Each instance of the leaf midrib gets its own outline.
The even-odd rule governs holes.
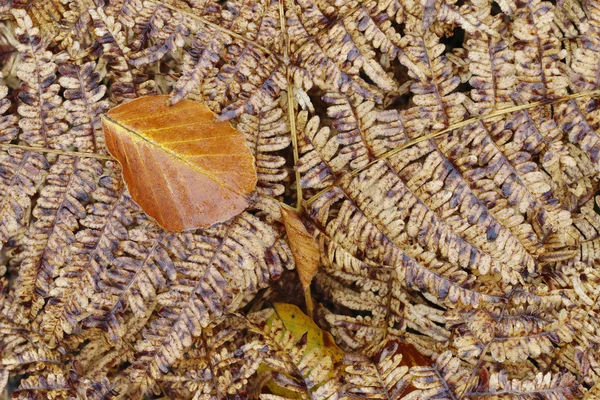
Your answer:
[[[193,169],[193,170],[202,174],[221,186],[247,199],[247,195],[241,192],[215,176],[205,169],[194,164],[193,164],[169,148],[162,146],[158,143],[148,138],[115,120],[107,115],[101,117],[122,128],[134,136],[143,140],[152,146],[165,153]]]

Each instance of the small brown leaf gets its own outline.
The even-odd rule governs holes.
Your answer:
[[[314,276],[318,270],[320,255],[319,248],[313,237],[309,233],[297,214],[281,207],[283,220],[287,234],[291,250],[294,258],[301,283],[305,290],[309,287]]]
[[[248,195],[256,188],[257,176],[253,157],[246,145],[243,133],[236,130],[227,122],[216,122],[212,112],[202,104],[185,100],[173,106],[167,106],[168,96],[149,96],[142,97],[114,108],[102,119],[108,150],[123,166],[123,177],[135,201],[165,229],[179,231],[208,226],[227,220],[243,211],[248,205]]]

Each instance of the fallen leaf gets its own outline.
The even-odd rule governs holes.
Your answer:
[[[342,360],[344,356],[344,352],[338,347],[330,333],[323,330],[318,326],[305,314],[296,306],[292,304],[280,303],[275,303],[273,306],[276,311],[275,317],[278,317],[282,322],[285,328],[291,332],[296,339],[300,340],[306,333],[306,347],[305,352],[307,353],[316,348],[322,357],[330,356],[334,364]]]
[[[335,372],[334,365],[338,364],[346,354],[338,347],[330,333],[324,331],[319,327],[295,305],[283,303],[273,303],[274,312],[266,321],[266,325],[273,328],[282,350],[286,353],[286,358],[296,365],[298,371],[306,381],[302,383],[296,382],[297,376],[286,374],[281,368],[265,363],[259,367],[257,372],[262,375],[272,377],[265,383],[269,390],[277,399],[305,399],[307,387],[302,384],[310,383],[312,378],[318,377],[323,380],[319,382],[312,382],[315,386],[309,385],[308,390],[314,390],[323,382],[335,379]],[[311,360],[316,360],[319,364],[313,366]],[[283,333],[287,332],[291,334],[289,338]],[[316,367],[319,371],[313,371]],[[270,374],[264,375],[270,370]],[[278,331],[283,328],[283,332]]]
[[[143,210],[167,230],[179,231],[209,226],[227,220],[243,211],[248,205],[248,195],[256,188],[257,176],[253,157],[246,145],[244,134],[236,130],[227,122],[217,122],[212,112],[204,105],[196,102],[185,100],[171,106],[167,106],[168,96],[145,96],[121,105],[108,112],[102,120],[108,150],[122,165],[124,179],[134,200],[141,206]]]
[[[296,264],[296,268],[302,285],[305,290],[309,287],[313,278],[318,271],[320,256],[320,250],[312,235],[309,233],[299,217],[295,212],[294,212],[281,207],[282,215],[290,247]]]

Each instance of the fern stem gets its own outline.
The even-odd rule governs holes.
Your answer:
[[[299,158],[298,141],[295,120],[295,115],[293,103],[293,93],[292,95],[293,88],[289,81],[289,68],[288,70],[288,89],[287,93],[288,101],[288,113],[289,117],[290,131],[292,142],[294,163],[294,167],[296,184],[296,195],[297,195],[295,211],[300,212],[302,209],[303,196],[300,182],[301,178],[300,173],[297,167],[298,162]]]
[[[288,33],[286,29],[285,18],[285,11],[284,0],[279,0],[278,4],[279,6],[279,11],[280,23],[281,31],[284,37],[284,41],[285,45],[283,51],[284,49],[284,62],[287,67],[289,64],[289,59],[290,39]],[[289,78],[288,81],[289,84]]]
[[[13,148],[40,153],[45,153],[62,155],[66,155],[75,157],[92,158],[106,160],[117,161],[112,156],[99,154],[86,152],[71,151],[52,149],[41,147],[27,146],[23,145],[11,144],[6,144],[0,143],[0,149],[5,149],[7,150]]]
[[[285,22],[285,11],[284,0],[279,0],[279,11],[281,30],[284,36],[284,60],[283,60],[286,70],[288,114],[293,151],[294,166],[296,185],[296,195],[297,195],[295,211],[299,213],[302,209],[302,189],[300,183],[301,176],[297,168],[297,164],[299,159],[298,142],[295,119],[293,89],[289,58],[290,48],[290,38],[288,34]]]
[[[439,131],[427,134],[402,144],[394,149],[376,155],[376,158],[363,166],[355,169],[343,176],[345,177],[353,177],[357,175],[362,171],[370,167],[379,161],[387,159],[405,149],[421,142],[426,141],[451,132],[452,131],[480,121],[490,119],[508,114],[545,105],[550,105],[584,97],[593,97],[600,96],[600,89],[577,93],[550,100],[544,100],[526,104],[511,107],[496,111],[489,114],[468,119],[451,125]],[[335,182],[317,193],[304,203],[305,208],[309,206],[316,201],[319,197],[339,184],[339,179]]]

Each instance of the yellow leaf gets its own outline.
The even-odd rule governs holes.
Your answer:
[[[319,327],[305,314],[295,305],[283,303],[275,303],[274,306],[276,313],[273,318],[278,317],[282,322],[285,328],[291,332],[298,341],[306,332],[307,336],[306,338],[307,342],[305,352],[307,353],[316,348],[322,357],[330,356],[334,364],[342,360],[344,353],[337,345],[329,332],[324,331]]]

